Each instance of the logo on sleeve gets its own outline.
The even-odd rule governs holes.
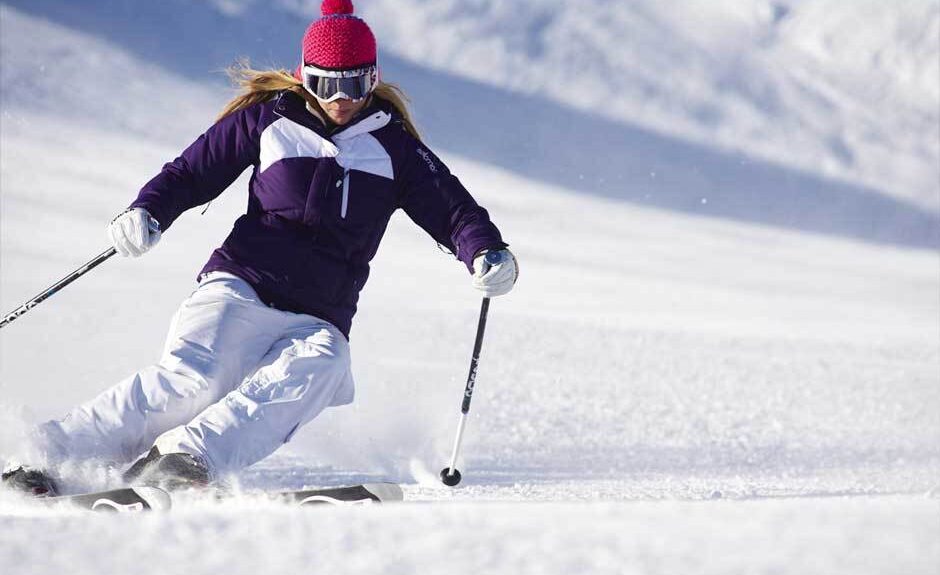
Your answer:
[[[419,147],[417,150],[418,155],[421,156],[428,166],[431,173],[438,174],[438,168],[431,155],[428,151],[424,149]]]

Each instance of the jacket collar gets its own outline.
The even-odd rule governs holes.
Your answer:
[[[278,96],[274,110],[276,114],[308,128],[327,139],[346,140],[362,134],[378,130],[392,121],[392,115],[385,109],[384,102],[373,97],[372,102],[361,111],[353,121],[344,126],[328,128],[320,118],[307,109],[305,100],[290,91],[284,91]]]
[[[343,127],[338,131],[333,133],[333,138],[337,140],[347,140],[359,135],[371,132],[379,129],[387,125],[392,119],[390,114],[371,105],[361,111],[356,120]]]

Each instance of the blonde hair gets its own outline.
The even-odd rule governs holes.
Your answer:
[[[308,105],[308,108],[318,114],[321,120],[326,116],[317,99],[304,88],[302,82],[294,77],[292,73],[284,69],[263,71],[252,69],[247,61],[243,60],[230,67],[226,71],[233,83],[242,91],[225,106],[216,121],[259,102],[269,101],[283,91],[290,91],[304,99]],[[407,131],[417,139],[421,139],[407,105],[409,101],[403,90],[394,84],[380,82],[373,90],[373,96],[388,102],[397,110]]]

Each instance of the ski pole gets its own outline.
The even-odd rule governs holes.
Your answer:
[[[461,481],[461,473],[456,469],[456,465],[467,420],[473,393],[488,311],[491,298],[483,297],[474,348],[468,378],[463,397],[459,424],[449,467],[442,469],[440,473],[440,478],[445,485],[453,487]]]
[[[98,265],[117,253],[114,248],[110,248],[102,253],[32,299],[13,311],[5,315],[0,323],[0,328],[10,323],[43,301],[47,299]]]

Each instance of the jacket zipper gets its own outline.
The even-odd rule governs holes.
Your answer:
[[[347,168],[344,172],[343,185],[343,191],[341,209],[341,218],[345,220],[346,216],[348,207],[349,183],[349,171]]]

